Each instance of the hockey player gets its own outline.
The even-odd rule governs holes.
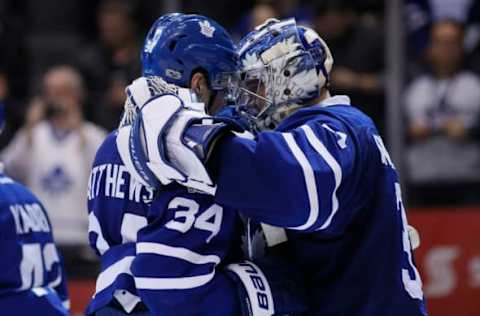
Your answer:
[[[146,157],[157,166],[150,170],[159,181],[173,180],[181,184],[199,187],[198,183],[206,185],[218,204],[240,210],[245,215],[257,221],[287,228],[285,234],[276,230],[266,232],[273,244],[279,243],[290,260],[303,274],[309,297],[310,315],[326,316],[331,315],[426,315],[421,279],[414,262],[400,186],[394,165],[372,120],[350,104],[348,96],[330,96],[328,89],[328,79],[333,59],[326,44],[313,30],[297,26],[293,19],[284,21],[270,20],[242,39],[239,50],[243,69],[244,86],[241,90],[238,108],[248,118],[257,134],[253,140],[230,132],[234,125],[199,115],[176,102],[158,109],[154,116],[146,112],[138,119],[150,124],[131,137],[144,137]],[[162,116],[155,127],[150,121]],[[152,151],[150,146],[157,146],[162,150]],[[185,178],[177,176],[172,169]]]
[[[29,316],[38,315],[61,316],[69,315],[69,302],[66,285],[65,270],[54,242],[51,225],[46,211],[41,203],[27,188],[8,177],[1,171],[0,176],[0,251],[3,257],[0,263],[0,314],[5,315],[21,315]],[[5,119],[3,105],[0,105],[0,128],[3,129]]]
[[[223,105],[238,65],[238,57],[235,47],[225,30],[213,20],[198,15],[168,14],[156,21],[146,37],[142,58],[144,78],[135,81],[127,90],[128,98],[120,129],[109,135],[98,151],[91,174],[88,198],[91,244],[101,257],[101,272],[97,279],[96,292],[87,310],[88,315],[232,315],[273,315],[273,294],[279,291],[278,281],[269,288],[265,275],[252,263],[226,265],[240,259],[240,221],[236,212],[216,204],[212,196],[190,190],[172,181],[161,186],[146,167],[155,168],[153,164],[137,157],[142,142],[129,137],[130,132],[144,128],[136,117],[145,101],[152,98],[147,108],[153,110],[174,99],[202,113],[205,104],[208,112],[214,113]],[[303,309],[302,304],[287,301],[278,299],[277,311],[286,312]],[[278,277],[284,271],[276,267]],[[158,78],[163,77],[169,84]]]

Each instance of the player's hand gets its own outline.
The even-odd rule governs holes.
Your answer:
[[[410,124],[409,129],[409,133],[411,137],[415,140],[423,140],[427,138],[431,135],[431,129],[429,126],[422,122],[414,122]]]
[[[34,97],[31,101],[26,114],[26,118],[25,120],[27,129],[32,127],[39,122],[45,117],[46,109],[45,103],[41,97]]]
[[[464,139],[467,135],[467,130],[463,124],[459,120],[455,119],[450,119],[446,121],[442,127],[447,136],[453,139],[458,140]]]

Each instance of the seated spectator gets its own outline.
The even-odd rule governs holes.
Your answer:
[[[369,23],[364,22],[359,18],[351,1],[347,0],[323,0],[318,3],[316,10],[316,17],[314,21],[314,28],[328,44],[335,59],[335,66],[330,76],[331,88],[334,94],[347,94],[352,99],[352,103],[359,107],[374,119],[381,132],[383,131],[384,113],[383,77],[384,61],[384,55],[383,34],[378,22],[371,19]]]
[[[413,185],[428,186],[435,186],[435,194],[431,197],[438,202],[442,197],[438,188],[440,186],[447,188],[447,196],[455,195],[452,190],[462,184],[467,184],[468,190],[460,190],[464,193],[462,199],[471,199],[465,195],[475,196],[478,192],[471,192],[471,182],[480,182],[480,145],[472,140],[471,133],[477,123],[476,119],[480,113],[480,78],[472,72],[461,69],[464,56],[463,47],[463,27],[453,20],[442,20],[433,24],[427,49],[427,61],[431,71],[425,73],[413,81],[406,91],[406,112],[408,119],[408,131],[411,142],[408,148],[407,156],[408,178]],[[425,200],[431,199],[426,196],[418,199]]]
[[[55,234],[55,238],[66,260],[67,270],[82,267],[72,265],[88,248],[87,232],[88,228],[88,217],[86,207],[86,196],[89,173],[97,148],[106,136],[106,131],[84,120],[82,114],[82,102],[85,94],[81,77],[76,70],[68,66],[56,66],[47,71],[43,78],[43,94],[33,99],[27,113],[25,126],[19,130],[2,154],[6,170],[11,176],[28,186],[43,203],[48,211]]]

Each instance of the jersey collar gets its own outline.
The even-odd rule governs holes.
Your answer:
[[[318,104],[318,106],[325,107],[336,105],[351,105],[351,103],[350,98],[346,95],[335,95],[324,100]]]
[[[284,119],[278,126],[275,130],[280,132],[288,130],[299,126],[305,122],[307,117],[311,116],[315,116],[324,111],[323,108],[334,106],[350,106],[350,98],[345,95],[338,95],[336,96],[330,97],[324,100],[318,104],[313,106],[307,107],[302,108],[296,111],[292,114]]]

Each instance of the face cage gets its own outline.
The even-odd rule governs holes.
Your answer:
[[[211,81],[211,86],[212,90],[214,90],[218,93],[223,93],[223,97],[227,104],[230,104],[235,102],[237,98],[239,93],[240,79],[240,74],[237,72],[222,72],[214,76]]]
[[[268,66],[247,71],[242,79],[237,100],[237,106],[240,111],[247,115],[253,120],[259,120],[273,105],[273,101],[265,96],[272,95],[272,91],[265,90],[270,86],[274,86],[268,84],[273,78],[273,72],[270,66]]]

